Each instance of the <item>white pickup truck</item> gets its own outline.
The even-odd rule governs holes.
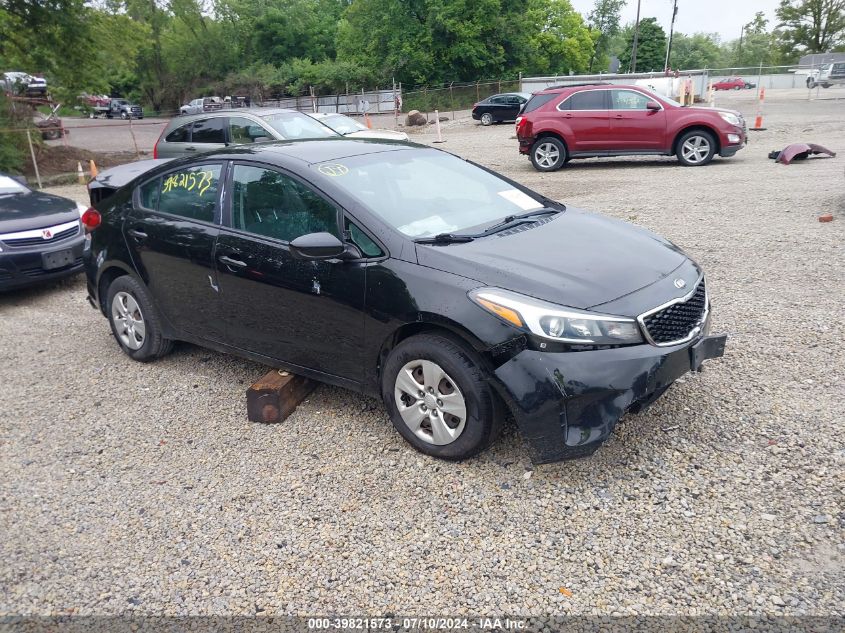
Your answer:
[[[807,87],[811,89],[820,84],[823,88],[828,88],[834,85],[845,85],[845,62],[834,62],[836,63],[823,64],[820,68],[809,71],[806,81]]]

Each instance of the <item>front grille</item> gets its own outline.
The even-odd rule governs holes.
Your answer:
[[[11,247],[20,247],[35,246],[45,244],[51,244],[77,235],[80,229],[78,225],[53,234],[51,238],[45,239],[40,236],[4,240],[5,244]]]
[[[83,257],[77,257],[73,263],[63,267],[62,268],[46,270],[39,266],[31,268],[21,269],[20,273],[29,277],[33,277],[35,278],[48,275],[82,265],[83,261]]]
[[[651,339],[656,344],[666,344],[686,339],[695,328],[700,325],[705,316],[707,297],[704,278],[702,278],[694,292],[686,301],[675,303],[663,309],[642,318],[642,323]]]

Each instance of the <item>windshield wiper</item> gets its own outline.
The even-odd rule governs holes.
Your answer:
[[[472,240],[476,237],[471,235],[458,235],[450,233],[441,233],[432,237],[422,238],[414,240],[416,243],[427,244],[439,244],[462,243],[473,241]]]
[[[487,236],[495,233],[501,230],[528,220],[536,216],[560,213],[560,210],[547,207],[542,208],[533,210],[522,214],[506,216],[502,221],[491,226],[486,229],[481,233],[476,236],[478,237]]]

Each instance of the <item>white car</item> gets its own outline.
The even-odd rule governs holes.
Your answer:
[[[24,72],[16,71],[4,72],[0,78],[0,88],[7,92],[21,92],[29,97],[46,96],[47,90],[47,83],[45,79],[41,77],[35,77]]]
[[[385,129],[370,129],[360,122],[345,115],[337,113],[306,113],[312,117],[341,135],[349,137],[405,141],[409,140],[407,133]]]

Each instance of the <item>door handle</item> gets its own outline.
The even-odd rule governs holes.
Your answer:
[[[230,267],[243,268],[247,266],[247,263],[243,261],[231,258],[224,255],[217,258],[222,263]]]
[[[146,239],[148,236],[148,234],[142,231],[134,229],[128,229],[127,234],[139,241]]]
[[[622,114],[617,114],[616,113],[615,118],[620,119],[624,118]]]

